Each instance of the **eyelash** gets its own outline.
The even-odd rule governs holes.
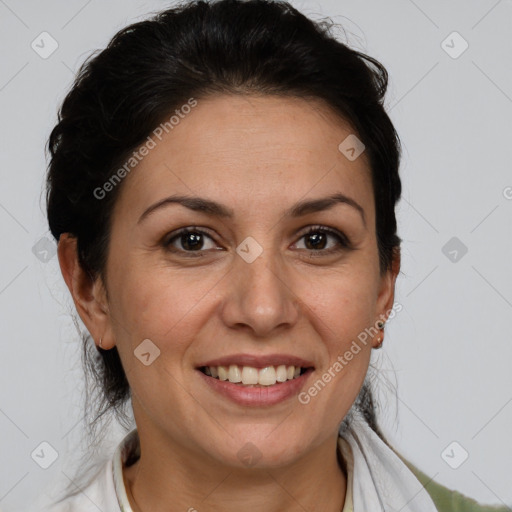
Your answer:
[[[321,233],[333,236],[338,240],[338,247],[327,249],[304,249],[311,252],[311,257],[314,257],[328,255],[352,248],[352,246],[348,238],[342,233],[336,230],[318,225],[309,227],[307,231],[300,236],[299,240],[313,233]],[[174,233],[172,237],[166,239],[163,243],[164,247],[171,252],[176,253],[186,254],[186,257],[204,257],[205,250],[192,251],[188,251],[177,249],[171,246],[172,242],[181,236],[188,233],[192,233],[204,235],[213,240],[213,238],[206,232],[201,229],[200,229],[193,226],[181,229]]]

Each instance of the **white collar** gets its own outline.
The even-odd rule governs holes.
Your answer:
[[[130,458],[138,459],[140,456],[140,447],[138,433],[136,428],[129,433],[128,433],[117,447],[113,456],[112,463],[112,468],[115,491],[121,512],[133,512],[128,499],[124,482],[123,473],[123,467]]]

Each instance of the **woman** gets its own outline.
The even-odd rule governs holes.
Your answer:
[[[395,453],[378,427],[370,389],[370,351],[382,347],[385,321],[395,315],[394,288],[400,265],[400,246],[394,209],[401,192],[399,139],[382,105],[388,76],[381,64],[331,38],[326,24],[315,24],[285,2],[223,0],[215,3],[193,2],[121,30],[104,50],[84,64],[60,111],[59,122],[50,135],[47,207],[50,230],[58,241],[59,266],[87,332],[84,348],[95,343],[100,358],[89,362],[103,390],[103,410],[121,411],[126,402],[132,406],[136,426],[87,486],[65,496],[51,511],[233,511],[243,507],[255,511],[380,511],[491,510],[437,484]]]

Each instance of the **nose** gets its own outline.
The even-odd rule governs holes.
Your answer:
[[[270,338],[274,332],[289,329],[296,324],[300,315],[300,301],[294,290],[284,263],[273,255],[271,251],[263,251],[261,255],[250,263],[237,255],[234,266],[228,276],[229,281],[222,309],[222,318],[225,324],[232,329],[245,330],[248,334],[258,338]]]

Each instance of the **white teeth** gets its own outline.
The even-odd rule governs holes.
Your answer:
[[[279,365],[276,370],[276,380],[279,382],[285,382],[287,379],[287,369],[285,365]]]
[[[230,365],[229,368],[228,377],[229,381],[233,383],[237,383],[242,381],[241,375],[241,371],[237,365]]]
[[[218,372],[218,376],[219,380],[224,381],[228,380],[228,372],[226,367],[222,366],[218,366],[217,368]],[[210,369],[212,368],[210,367],[209,367]]]
[[[259,370],[259,376],[258,383],[265,386],[272,385],[276,384],[276,371],[273,366],[269,366]],[[299,371],[300,373],[300,366]]]
[[[252,386],[256,385],[265,386],[269,386],[299,377],[301,371],[301,367],[296,367],[292,365],[288,366],[287,365],[271,366],[259,369],[248,366],[240,366],[233,364],[228,366],[222,366],[204,367],[205,374],[223,381],[228,381],[234,383],[238,383],[242,385]]]
[[[254,384],[258,384],[258,371],[256,368],[244,366],[242,370],[242,383],[245,385]]]

